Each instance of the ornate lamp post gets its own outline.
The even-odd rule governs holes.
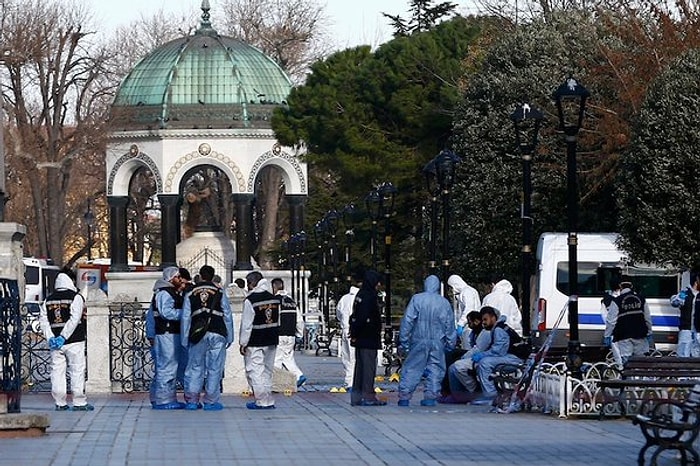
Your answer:
[[[296,302],[301,302],[302,315],[305,316],[307,311],[306,307],[307,301],[305,263],[305,254],[307,242],[307,235],[303,230],[293,235],[296,237],[298,263],[298,270],[297,279],[299,283],[297,287],[300,291],[299,296],[299,300]]]
[[[327,259],[326,255],[327,233],[327,227],[325,224],[325,218],[315,223],[314,232],[315,241],[318,247],[318,266],[319,286],[318,299],[323,315],[324,322],[327,324],[329,319],[328,296],[328,280],[326,271]]]
[[[530,291],[530,280],[532,264],[532,246],[533,224],[531,213],[531,202],[532,194],[531,171],[532,158],[538,143],[538,136],[541,123],[544,118],[542,112],[525,103],[515,109],[511,115],[514,125],[516,147],[521,156],[523,173],[523,189],[521,215],[522,223],[522,306],[523,333],[527,337],[530,333],[531,298]]]
[[[345,205],[342,211],[342,220],[345,231],[345,237],[346,241],[345,250],[346,276],[346,280],[348,284],[352,284],[352,264],[351,260],[352,256],[351,251],[354,234],[355,217],[357,209],[353,203]]]
[[[337,230],[342,216],[337,210],[333,209],[327,212],[324,217],[323,222],[326,226],[327,231],[328,259],[330,263],[332,274],[333,288],[333,297],[337,303],[338,295],[338,286],[339,284],[338,271]]]
[[[93,246],[92,229],[95,223],[95,216],[91,210],[90,203],[90,198],[87,201],[87,210],[84,215],[84,219],[87,226],[87,260],[92,262],[92,255],[91,251]]]
[[[573,376],[580,376],[580,369],[582,361],[579,337],[578,316],[578,279],[577,256],[577,233],[578,199],[576,157],[577,137],[582,124],[585,112],[586,101],[590,94],[588,90],[577,82],[574,78],[570,77],[555,91],[553,96],[555,100],[560,124],[559,129],[564,132],[567,149],[567,203],[569,231],[568,238],[569,258],[568,262],[569,282],[569,301],[568,312],[570,331],[567,359],[567,367]]]
[[[391,311],[391,299],[392,295],[391,284],[391,245],[392,241],[391,218],[394,213],[395,198],[398,191],[391,182],[385,182],[376,189],[379,195],[379,214],[384,218],[385,224],[385,266],[384,277],[385,299],[385,342],[387,346],[391,344],[393,337],[393,327]]]
[[[371,232],[370,251],[372,262],[372,267],[375,271],[377,268],[377,226],[379,218],[381,217],[380,206],[381,199],[378,191],[374,188],[365,198],[365,203],[368,214],[371,221]]]
[[[437,181],[436,158],[434,158],[423,168],[422,172],[426,180],[426,185],[430,198],[430,220],[429,243],[429,251],[428,270],[429,274],[436,274],[438,269],[437,264],[437,236],[438,214],[438,197],[440,193],[440,187]]]
[[[442,253],[441,270],[443,283],[446,283],[449,275],[449,240],[450,218],[450,208],[449,206],[451,190],[454,184],[455,178],[456,166],[461,160],[455,153],[449,150],[442,150],[437,156],[435,165],[438,183],[440,188],[442,203]],[[447,295],[447,287],[443,286],[444,294]]]

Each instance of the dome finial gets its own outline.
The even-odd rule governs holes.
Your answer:
[[[196,32],[196,34],[216,35],[216,31],[212,28],[210,20],[210,15],[209,11],[211,10],[209,0],[202,0],[201,8],[202,12],[200,27]]]

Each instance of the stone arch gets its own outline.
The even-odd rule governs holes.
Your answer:
[[[108,178],[107,191],[107,196],[128,196],[129,190],[129,185],[131,178],[138,168],[145,165],[152,173],[156,182],[157,192],[162,192],[163,188],[163,182],[161,174],[155,162],[146,154],[140,151],[135,144],[131,146],[130,150],[116,161],[111,170]]]
[[[255,188],[255,180],[260,171],[266,166],[273,165],[277,167],[281,170],[286,190],[286,194],[307,194],[307,184],[304,170],[298,159],[294,156],[283,151],[279,145],[275,145],[273,150],[266,152],[257,158],[249,173],[247,188],[247,193],[253,193]]]
[[[183,177],[189,170],[197,165],[212,165],[222,170],[231,181],[234,192],[245,192],[246,188],[245,180],[240,169],[232,159],[228,156],[211,150],[208,144],[204,143],[199,146],[198,150],[184,155],[174,162],[167,174],[163,187],[163,193],[176,193],[180,186]]]

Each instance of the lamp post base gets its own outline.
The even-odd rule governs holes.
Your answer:
[[[565,363],[568,371],[573,378],[581,379],[581,367],[583,362],[581,354],[581,347],[579,341],[569,341],[568,346],[567,355]]]

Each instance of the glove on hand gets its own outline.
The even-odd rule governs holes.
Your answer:
[[[646,338],[648,343],[650,347],[653,347],[654,345],[654,341],[653,334],[649,334]]]
[[[65,343],[65,338],[61,336],[57,336],[59,337],[53,337],[49,339],[49,348],[52,350],[57,350],[61,348]]]
[[[472,360],[474,363],[478,363],[484,357],[484,353],[480,352],[477,352],[471,356]]]
[[[604,337],[603,342],[605,347],[611,347],[612,343],[612,337],[610,336],[606,336],[608,337]]]
[[[462,337],[462,336],[464,332],[464,326],[457,326],[456,330],[458,337]]]

